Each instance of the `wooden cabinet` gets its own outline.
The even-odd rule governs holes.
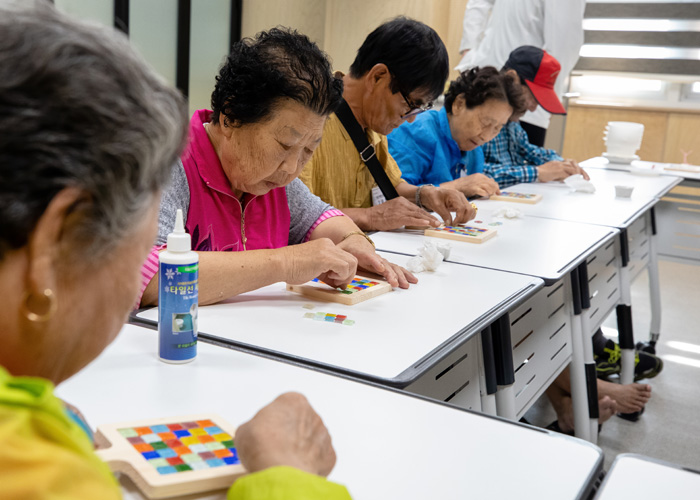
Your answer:
[[[563,157],[583,160],[601,155],[606,149],[603,138],[605,127],[609,121],[625,121],[643,123],[645,127],[641,150],[637,154],[645,161],[663,161],[665,142],[668,124],[668,113],[663,111],[653,111],[582,106],[570,103],[567,116],[563,152]]]
[[[569,106],[566,122],[563,157],[583,160],[601,155],[605,150],[603,135],[606,124],[610,121],[627,121],[645,124],[645,129],[641,148],[637,153],[642,160],[669,163],[681,163],[683,159],[681,150],[695,152],[690,158],[692,164],[695,158],[700,158],[700,111],[690,112],[672,109],[635,108],[597,105],[582,105],[572,102]]]
[[[657,204],[656,208],[658,243],[658,254],[672,257],[700,261],[700,181],[687,180],[674,188]]]
[[[693,154],[689,155],[689,163],[697,164],[700,163],[700,114],[670,113],[668,119],[668,123],[663,161],[669,163],[682,163],[684,159],[681,151],[693,151]]]

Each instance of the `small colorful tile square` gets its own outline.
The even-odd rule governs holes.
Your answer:
[[[348,326],[354,325],[355,321],[349,318],[345,315],[331,313],[319,312],[313,313],[309,312],[304,314],[304,318],[319,321],[330,323],[340,324]]]
[[[240,462],[234,444],[233,438],[210,420],[194,421],[138,427],[129,427],[118,429],[118,431],[147,462],[156,469],[159,474],[169,474],[239,464]]]
[[[476,243],[481,243],[489,239],[497,234],[497,230],[488,228],[472,226],[441,226],[437,228],[426,230],[424,234],[427,236],[443,238]]]
[[[287,290],[294,292],[299,293],[308,297],[349,305],[353,305],[385,293],[391,291],[391,286],[384,281],[372,279],[360,276],[356,276],[344,289],[334,288],[327,284],[317,279],[311,281],[302,285],[287,285]]]
[[[538,202],[543,198],[541,194],[526,193],[522,193],[510,191],[501,191],[500,195],[493,195],[488,199],[499,201],[506,201],[523,203],[534,204]]]
[[[148,498],[159,498],[203,492],[230,486],[235,478],[245,473],[234,444],[235,429],[215,415],[198,415],[186,417],[152,420],[101,426],[97,428],[96,441],[100,446],[96,453],[113,471],[128,475]]]

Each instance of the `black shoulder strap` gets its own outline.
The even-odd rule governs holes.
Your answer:
[[[387,201],[398,197],[398,194],[381,164],[376,156],[374,146],[370,144],[364,131],[355,118],[347,102],[343,99],[338,110],[335,112],[337,116],[353,142],[362,160],[369,170]]]

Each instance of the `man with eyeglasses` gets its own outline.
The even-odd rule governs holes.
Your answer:
[[[413,121],[416,115],[431,108],[433,100],[443,92],[449,69],[447,52],[437,33],[425,24],[403,17],[399,17],[381,25],[368,36],[360,48],[348,74],[343,76],[345,101],[337,112],[331,115],[325,125],[322,140],[300,177],[313,193],[344,212],[363,230],[390,230],[405,226],[438,226],[441,222],[428,211],[435,211],[448,225],[465,222],[475,217],[475,210],[460,191],[428,185],[415,186],[401,179],[400,169],[389,153],[386,135],[406,121]]]

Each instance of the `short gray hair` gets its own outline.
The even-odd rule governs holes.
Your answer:
[[[23,247],[49,203],[58,192],[67,187],[76,187],[85,193],[87,201],[77,208],[83,216],[74,236],[76,249],[85,258],[103,256],[126,236],[166,181],[184,143],[187,116],[184,100],[180,93],[163,82],[133,50],[124,36],[111,28],[75,20],[58,12],[44,0],[0,1],[0,183],[0,260],[9,250]]]

